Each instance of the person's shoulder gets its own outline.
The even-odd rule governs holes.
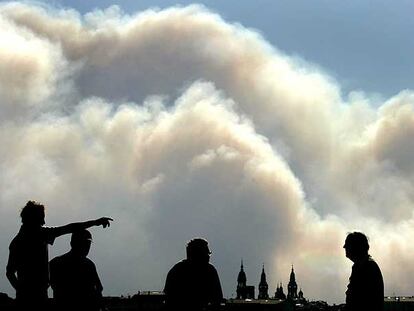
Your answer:
[[[176,263],[173,267],[174,268],[178,268],[187,267],[189,264],[188,260],[184,259]]]
[[[58,232],[58,227],[42,227],[41,229],[42,239],[46,241],[46,243],[53,245],[55,238],[59,235]]]
[[[41,230],[42,234],[46,234],[48,235],[53,234],[57,231],[57,227],[54,227],[42,226],[40,230]]]
[[[84,262],[88,265],[92,267],[95,267],[95,263],[90,259],[87,257],[85,257],[84,260]]]
[[[208,264],[209,269],[216,270],[215,266],[213,264],[209,263]]]
[[[65,260],[65,259],[68,255],[68,253],[67,253],[60,255],[53,258],[50,262],[58,262],[64,260]]]
[[[210,263],[208,263],[208,270],[211,272],[217,273],[217,271],[214,265]]]
[[[180,271],[185,269],[188,268],[188,261],[185,259],[184,259],[180,261],[175,264],[174,265],[170,270],[171,273]]]
[[[364,268],[363,268],[365,272],[366,273],[370,275],[377,275],[382,274],[379,266],[376,262],[375,260],[370,257],[364,264]]]
[[[70,258],[70,256],[69,252],[55,257],[51,260],[50,261],[50,265],[59,265],[64,263],[71,259]]]
[[[366,265],[371,266],[373,267],[378,266],[378,265],[375,260],[371,257],[370,256],[366,262]]]

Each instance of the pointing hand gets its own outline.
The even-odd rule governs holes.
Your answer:
[[[104,229],[105,228],[110,226],[110,221],[113,221],[113,219],[108,217],[103,217],[96,220],[96,225],[98,226],[102,225]]]

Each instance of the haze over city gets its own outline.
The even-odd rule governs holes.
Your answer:
[[[6,267],[9,243],[20,227],[19,211],[31,198],[46,205],[46,225],[53,226],[106,215],[115,219],[109,230],[91,229],[94,241],[90,256],[96,264],[104,287],[104,295],[127,295],[142,290],[162,290],[168,269],[185,255],[185,243],[194,236],[206,237],[213,252],[211,260],[219,273],[225,297],[235,296],[237,275],[242,257],[249,284],[258,286],[263,262],[271,295],[280,282],[287,284],[292,263],[298,284],[309,299],[321,299],[333,303],[342,303],[351,267],[342,247],[347,233],[356,230],[365,232],[370,239],[371,253],[380,266],[384,277],[386,294],[414,295],[414,249],[410,242],[414,234],[413,201],[414,112],[413,61],[414,44],[410,34],[414,21],[404,18],[414,7],[410,1],[379,2],[375,8],[369,6],[369,1],[350,1],[347,6],[316,1],[314,10],[297,0],[290,5],[266,1],[257,6],[228,1],[226,6],[212,0],[196,4],[162,1],[133,5],[131,1],[108,2],[88,1],[89,7],[76,1],[56,1],[52,3],[0,1],[0,244],[0,266]],[[58,239],[49,250],[50,259],[70,248],[68,237]],[[0,291],[15,295],[10,285],[4,276],[0,280]],[[295,33],[294,29],[305,29],[310,24],[314,33]],[[280,29],[270,31],[272,23]],[[321,36],[329,28],[330,36]]]

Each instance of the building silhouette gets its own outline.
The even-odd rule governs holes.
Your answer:
[[[246,275],[244,271],[243,262],[243,260],[241,260],[241,267],[237,280],[237,288],[236,292],[237,294],[237,299],[254,299],[255,295],[255,293],[254,286],[248,286],[247,283],[247,279]]]
[[[288,290],[287,299],[290,300],[294,300],[298,299],[296,279],[294,269],[292,264],[292,267],[290,275],[290,279],[288,285]]]
[[[279,284],[276,289],[276,291],[274,297],[275,299],[282,300],[286,300],[286,296],[283,290],[283,287],[281,282],[279,287]]]
[[[264,269],[264,263],[262,269],[261,277],[259,285],[259,290],[258,299],[269,299],[268,290],[268,285],[266,279],[266,275]]]
[[[278,300],[290,302],[299,304],[303,304],[307,302],[304,296],[302,289],[298,290],[298,286],[296,281],[296,277],[293,265],[292,266],[288,286],[288,291],[287,296],[284,292],[283,287],[281,282],[277,285],[275,293],[273,297],[269,297],[268,290],[268,284],[266,279],[266,275],[264,266],[263,264],[260,278],[260,282],[258,286],[258,293],[257,300]],[[241,263],[240,271],[237,278],[237,294],[236,299],[241,300],[251,299],[255,299],[255,290],[254,286],[247,286],[247,279],[242,260]]]

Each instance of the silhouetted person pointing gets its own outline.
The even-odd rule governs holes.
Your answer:
[[[377,264],[368,253],[369,248],[368,239],[363,233],[358,232],[354,232],[347,235],[344,246],[347,258],[354,262],[351,275],[349,279],[349,284],[346,293],[346,311],[382,311],[384,304],[384,289],[383,278],[379,267]]]
[[[88,230],[81,230],[73,233],[71,239],[71,250],[62,256],[56,257],[50,261],[50,281],[57,309],[62,311],[71,310],[82,310],[95,311],[100,310],[102,298],[102,292],[103,288],[94,263],[87,257],[92,243],[92,236]]]
[[[47,290],[49,286],[48,245],[52,245],[56,237],[94,226],[99,226],[108,227],[112,219],[105,217],[89,221],[69,224],[64,226],[56,227],[44,227],[45,221],[45,210],[42,204],[29,200],[20,213],[22,224],[20,230],[16,236],[12,241],[9,248],[9,257],[6,272],[7,277],[11,284],[16,289],[16,298],[19,308],[38,310],[45,307],[47,303]]]
[[[214,266],[209,263],[211,253],[206,240],[199,238],[195,238],[188,242],[186,248],[187,258],[177,263],[169,272],[167,276],[164,291],[166,295],[166,303],[170,310],[194,310],[194,311],[214,308],[215,306],[219,306],[223,298],[221,286],[218,274]]]

